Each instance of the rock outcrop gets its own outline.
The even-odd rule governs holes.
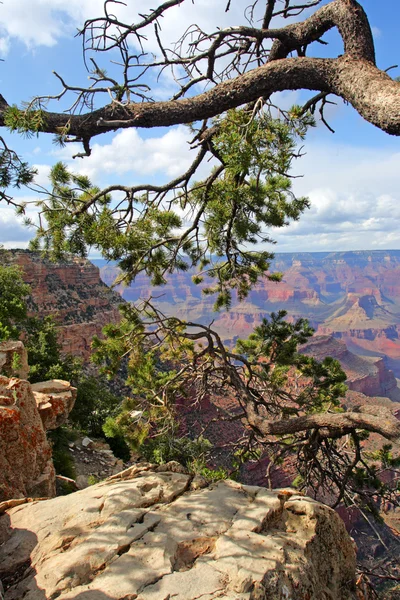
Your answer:
[[[35,398],[44,429],[47,430],[55,429],[65,424],[71,411],[74,406],[77,394],[77,389],[71,386],[69,382],[61,380],[51,380],[30,385]]]
[[[59,340],[64,351],[87,359],[90,354],[93,335],[101,336],[102,328],[110,322],[117,322],[120,318],[118,307],[121,302],[120,296],[109,288],[101,281],[98,268],[86,259],[71,256],[61,261],[53,262],[44,258],[40,252],[32,252],[25,250],[10,250],[6,252],[6,259],[11,263],[20,266],[24,280],[31,286],[31,295],[28,301],[29,315],[45,317],[52,314],[58,324],[60,333]]]
[[[350,350],[357,354],[388,358],[388,366],[400,378],[400,250],[383,251],[277,254],[271,266],[271,271],[284,273],[282,282],[275,283],[262,278],[253,289],[244,303],[238,304],[234,297],[231,311],[211,314],[215,298],[202,295],[201,288],[209,285],[207,281],[197,287],[191,280],[192,272],[172,274],[163,288],[159,307],[167,314],[178,315],[182,318],[207,324],[211,321],[224,340],[231,341],[237,336],[247,336],[262,319],[273,311],[285,308],[291,318],[306,317],[321,335],[329,334],[342,339]],[[130,286],[117,288],[125,300],[132,301],[148,296],[152,291],[149,279],[141,274]],[[101,276],[106,283],[113,283],[118,273],[116,267],[99,260]]]
[[[321,336],[315,335],[311,340],[301,348],[301,353],[315,357],[320,362],[327,356],[337,359],[340,363],[347,376],[346,384],[350,390],[358,392],[371,397],[377,396],[382,397],[387,397],[395,401],[400,401],[400,391],[397,385],[396,379],[392,371],[387,368],[384,359],[376,356],[360,356],[350,352],[345,343],[341,340],[336,338],[331,335],[325,336]]]
[[[31,503],[9,509],[0,518],[0,576],[5,588],[5,600],[74,600],[193,600],[197,599],[254,600],[356,600],[354,547],[339,516],[332,509],[290,490],[269,491],[263,488],[247,486],[230,481],[223,481],[204,488],[204,483],[186,473],[176,462],[159,467],[144,465],[133,467],[99,484],[65,497]]]
[[[46,430],[55,428],[64,422],[73,406],[76,396],[76,389],[71,387],[69,383],[57,380],[33,385],[23,379],[0,375],[0,502],[11,498],[16,499],[29,496],[38,497],[50,497],[55,495],[55,473],[53,465],[51,448],[46,437]],[[19,365],[27,365],[26,351],[21,342],[5,342],[0,345],[0,357],[5,356],[3,364],[7,367],[14,364],[20,371]],[[20,358],[15,360],[16,355]]]
[[[28,377],[29,369],[26,349],[21,341],[7,341],[0,344],[0,374],[11,377],[11,376],[18,377],[25,380]]]

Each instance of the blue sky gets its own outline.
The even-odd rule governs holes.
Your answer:
[[[278,244],[275,251],[332,251],[336,250],[400,248],[400,145],[398,139],[385,134],[366,122],[351,108],[338,99],[337,106],[329,108],[329,122],[337,133],[331,134],[324,126],[319,126],[309,134],[305,147],[307,154],[295,164],[295,172],[304,176],[294,181],[295,192],[311,197],[312,208],[300,221],[275,234]],[[0,55],[5,59],[0,64],[0,91],[9,103],[19,103],[39,94],[60,92],[59,84],[52,72],[56,71],[70,83],[85,84],[88,75],[82,64],[81,39],[73,36],[86,17],[101,15],[103,0],[12,0],[4,0],[0,7]],[[51,136],[42,135],[29,140],[7,134],[7,140],[24,158],[39,169],[38,183],[45,185],[50,166],[62,158],[76,170],[89,174],[95,183],[101,186],[116,183],[134,184],[144,181],[162,182],[186,170],[190,160],[187,142],[190,136],[186,128],[182,126],[167,130],[126,130],[95,139],[92,156],[88,159],[72,161],[71,156],[77,150],[69,147],[61,151],[52,144]],[[170,42],[176,38],[179,24],[183,28],[192,22],[199,22],[205,29],[212,30],[217,26],[239,25],[242,21],[242,13],[249,0],[232,0],[232,10],[225,15],[225,0],[196,0],[194,5],[187,0],[181,7],[173,9],[163,23],[163,34]],[[378,66],[383,69],[400,62],[400,49],[398,43],[398,25],[400,21],[400,2],[396,0],[361,0],[374,31]],[[21,226],[10,209],[0,206],[0,242],[8,246],[24,246],[32,233]],[[315,51],[321,56],[334,56],[342,52],[340,38],[335,31],[326,36],[329,46],[316,45]],[[126,11],[133,21],[136,14],[158,4],[153,0],[128,0]],[[285,106],[300,102],[308,96],[304,93],[288,92],[276,99]],[[165,98],[171,87],[171,79],[163,77],[156,90],[159,98]],[[64,110],[68,104],[61,102],[50,105],[51,110]],[[29,190],[22,190],[20,195],[32,199]],[[400,76],[400,69],[391,71],[393,76]]]

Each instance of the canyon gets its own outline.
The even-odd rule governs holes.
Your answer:
[[[120,296],[103,283],[99,275],[99,269],[87,259],[69,256],[55,262],[45,257],[41,253],[18,249],[3,252],[4,262],[19,265],[25,282],[32,288],[28,303],[29,315],[42,318],[50,315],[54,317],[59,329],[59,339],[64,353],[70,353],[88,360],[91,352],[91,342],[94,335],[101,336],[102,329],[107,323],[119,321],[118,307],[121,302]]]
[[[213,319],[213,326],[227,343],[231,344],[239,337],[247,337],[256,325],[271,313],[282,309],[286,310],[291,321],[301,317],[307,318],[319,337],[325,340],[325,350],[320,340],[318,349],[314,346],[319,356],[328,355],[341,349],[363,357],[365,369],[367,361],[382,370],[391,369],[396,377],[400,377],[400,250],[376,250],[375,251],[298,253],[276,254],[270,269],[271,273],[282,272],[282,281],[277,283],[264,278],[259,281],[245,301],[240,303],[233,297],[232,309],[228,312],[213,313],[214,298],[202,295],[202,289],[207,283],[195,285],[192,280],[193,272],[174,273],[168,277],[168,283],[157,290],[157,304],[165,313],[208,325]],[[125,301],[134,302],[155,293],[145,275],[139,275],[131,285],[115,287]],[[119,273],[116,266],[101,260],[94,260],[100,269],[100,276],[107,285],[112,285]],[[333,347],[333,343],[328,340],[333,337],[345,344]],[[372,394],[387,395],[384,389],[378,390],[370,388]],[[355,368],[355,358],[350,361]]]
[[[231,312],[212,313],[213,298],[202,295],[202,287],[194,284],[190,273],[175,273],[170,276],[167,284],[157,290],[158,304],[166,313],[208,324],[214,319],[213,326],[230,345],[239,336],[247,336],[258,323],[271,312],[285,309],[292,320],[303,316],[309,319],[317,334],[301,350],[321,360],[325,356],[332,356],[340,361],[347,375],[347,384],[353,395],[358,393],[363,397],[380,397],[400,402],[400,391],[396,377],[400,371],[400,251],[372,251],[368,252],[277,254],[270,272],[283,272],[282,282],[277,283],[262,279],[242,304],[234,300]],[[34,316],[53,315],[59,327],[59,337],[63,350],[88,360],[93,335],[101,336],[103,325],[120,320],[118,306],[125,301],[136,301],[147,296],[153,292],[146,277],[141,275],[129,286],[118,285],[113,290],[109,287],[118,275],[118,267],[102,260],[90,260],[70,256],[61,261],[52,262],[38,253],[21,250],[14,250],[6,252],[6,260],[20,266],[24,279],[32,287],[28,303],[30,314]]]
[[[277,254],[271,266],[271,272],[283,272],[282,281],[277,283],[261,279],[244,302],[238,303],[234,297],[231,311],[212,312],[214,298],[201,294],[205,284],[194,285],[191,272],[175,273],[169,276],[167,285],[157,288],[157,304],[165,313],[206,324],[214,320],[213,326],[229,345],[239,337],[245,337],[269,314],[284,308],[291,320],[301,317],[306,317],[317,332],[310,346],[317,357],[332,355],[340,360],[349,376],[348,382],[350,389],[371,395],[388,396],[397,401],[396,377],[400,377],[400,251],[389,251]],[[25,280],[31,287],[31,295],[28,301],[29,311],[32,316],[53,315],[58,324],[63,351],[89,359],[92,336],[100,335],[104,324],[119,321],[118,307],[122,301],[134,302],[154,292],[147,277],[140,275],[128,286],[118,285],[110,289],[119,272],[117,266],[100,259],[69,258],[54,263],[38,253],[21,250],[11,250],[6,253],[6,260],[20,266]]]
[[[272,312],[285,309],[291,319],[306,317],[319,335],[331,336],[344,342],[348,350],[357,355],[384,358],[387,367],[400,377],[400,251],[395,250],[322,253],[294,253],[276,254],[269,271],[283,273],[282,282],[272,282],[264,278],[259,281],[244,302],[240,303],[233,297],[232,309],[228,312],[213,313],[212,309],[215,298],[201,294],[207,282],[195,286],[192,280],[193,272],[182,272],[169,275],[167,284],[157,290],[157,304],[167,314],[176,315],[183,319],[209,324],[214,318],[213,326],[228,344],[234,342],[237,337],[246,337],[261,320]],[[114,287],[124,299],[131,302],[147,297],[154,291],[145,275],[139,275],[131,285],[125,287],[121,285]],[[118,267],[101,260],[93,260],[100,269],[100,276],[107,285],[112,285],[118,274]]]
[[[190,272],[171,274],[166,285],[157,289],[158,304],[166,313],[208,324],[214,319],[213,326],[230,345],[240,336],[247,336],[258,323],[272,312],[285,309],[292,320],[302,316],[307,317],[317,333],[301,351],[320,359],[328,355],[338,359],[346,372],[349,390],[367,397],[385,397],[397,403],[400,399],[397,377],[400,373],[400,251],[372,251],[368,252],[277,254],[270,272],[283,272],[282,281],[277,283],[261,279],[243,303],[234,302],[230,312],[212,313],[213,298],[202,295],[202,286],[194,285]],[[129,286],[118,285],[110,289],[119,272],[115,265],[96,259],[91,262],[87,259],[70,256],[61,261],[52,262],[38,253],[21,250],[14,250],[6,252],[6,260],[20,266],[25,280],[31,287],[31,295],[27,302],[32,316],[53,315],[59,327],[59,337],[63,350],[88,360],[93,335],[101,336],[103,325],[120,320],[118,306],[125,301],[136,301],[154,292],[145,276],[141,275]]]

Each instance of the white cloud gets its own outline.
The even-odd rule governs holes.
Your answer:
[[[311,142],[306,145],[307,154],[295,163],[293,172],[304,176],[292,181],[295,194],[308,196],[311,202],[311,209],[305,212],[300,219],[284,229],[274,231],[272,236],[279,241],[275,251],[306,251],[371,248],[391,248],[400,247],[400,192],[398,184],[400,153],[337,144],[324,145]],[[190,151],[187,141],[191,138],[189,130],[182,126],[171,129],[161,136],[144,139],[136,130],[125,130],[115,135],[111,143],[104,145],[95,144],[91,157],[79,162],[69,162],[72,168],[90,176],[95,183],[109,184],[128,179],[130,184],[148,181],[172,179],[185,171],[193,159],[196,151]],[[68,160],[77,149],[68,147],[62,151],[61,157]],[[195,179],[203,179],[209,171],[210,165],[206,163]]]
[[[26,247],[29,241],[33,236],[33,230],[26,227],[22,224],[22,220],[16,216],[14,210],[5,206],[0,209],[0,245],[4,245],[6,247]]]
[[[54,46],[60,38],[74,31],[78,26],[82,26],[86,19],[103,15],[104,0],[46,0],[3,0],[0,10],[0,26],[7,36],[18,39],[30,48],[41,45],[48,46]],[[246,3],[232,3],[232,8],[227,14],[225,11],[226,3],[212,0],[198,0],[195,4],[188,2],[168,10],[160,21],[162,28],[162,36],[166,43],[176,42],[179,36],[191,23],[196,23],[205,30],[215,30],[217,26],[225,27],[243,22],[243,8]],[[130,0],[126,6],[119,4],[114,4],[111,11],[126,23],[137,22],[141,20],[139,13],[147,13],[162,3],[151,0]],[[158,53],[159,49],[156,41],[150,32],[148,47],[150,51]]]
[[[372,33],[375,39],[377,39],[381,37],[382,36],[382,32],[378,27],[374,26],[371,27]]]
[[[310,143],[307,147],[307,155],[296,164],[296,172],[304,172],[304,177],[294,181],[294,189],[298,195],[307,195],[311,202],[311,209],[305,212],[298,222],[292,223],[288,228],[274,232],[274,237],[278,240],[277,251],[288,251],[347,250],[400,247],[400,192],[398,184],[400,153],[339,145],[325,146]]]
[[[187,127],[180,126],[169,129],[163,136],[143,138],[136,129],[126,129],[116,134],[110,143],[105,145],[93,144],[91,156],[79,162],[70,162],[71,156],[77,152],[77,146],[68,146],[55,154],[59,159],[68,161],[71,169],[88,175],[95,182],[100,178],[103,182],[106,178],[109,184],[116,183],[115,179],[125,176],[130,178],[130,183],[147,180],[156,175],[160,176],[163,180],[172,179],[186,171],[197,154],[198,149],[190,149],[188,142],[193,135]],[[203,177],[211,168],[210,163],[206,163],[199,176]]]
[[[35,164],[31,166],[38,171],[35,177],[34,183],[39,186],[48,189],[49,187],[49,176],[51,169],[50,165],[44,164]]]
[[[92,14],[101,14],[103,2],[102,0],[70,0],[66,2],[62,0],[3,0],[0,10],[0,26],[3,32],[10,38],[16,38],[30,48],[41,45],[48,46],[54,46],[59,38],[74,30],[78,24],[82,25],[85,18]]]
[[[9,36],[3,36],[5,37],[0,37],[0,57],[4,57],[8,54],[10,47],[10,40]]]

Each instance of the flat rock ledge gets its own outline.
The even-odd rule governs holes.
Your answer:
[[[355,550],[341,519],[333,510],[292,490],[269,490],[259,487],[242,485],[232,481],[221,481],[206,487],[204,481],[187,473],[176,462],[159,467],[146,464],[136,465],[98,484],[64,497],[41,501],[33,501],[10,508],[12,501],[0,506],[0,577],[5,587],[5,600],[212,600],[353,600],[357,598],[355,582]]]

